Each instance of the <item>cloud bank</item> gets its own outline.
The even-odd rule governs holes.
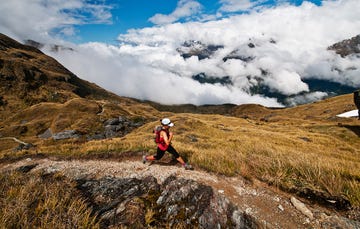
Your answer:
[[[235,10],[248,10],[247,14],[241,14],[205,21],[175,22],[182,18],[189,17],[200,12],[201,6],[197,1],[187,1],[181,0],[175,10],[169,15],[156,15],[149,19],[158,26],[131,30],[118,36],[119,45],[109,45],[101,43],[89,43],[78,45],[69,44],[75,51],[64,50],[54,53],[47,49],[43,50],[54,57],[80,77],[97,84],[120,95],[142,99],[147,99],[166,104],[190,103],[195,104],[210,104],[233,103],[237,104],[256,103],[268,106],[283,106],[275,99],[252,94],[250,90],[260,82],[274,92],[289,96],[309,91],[309,86],[302,80],[311,78],[324,79],[360,88],[360,60],[353,56],[342,58],[332,51],[328,51],[327,47],[342,40],[358,35],[360,30],[360,9],[358,0],[325,0],[320,7],[306,1],[300,6],[294,6],[287,3],[268,8],[259,8],[259,2],[222,0],[219,12]],[[196,56],[184,59],[177,50],[184,42],[190,40],[196,40],[208,45],[218,45],[223,47],[212,53],[210,58],[200,59]],[[227,76],[231,79],[232,85],[201,83],[191,77],[199,73],[219,77]],[[327,95],[323,92],[314,92],[294,97],[291,102],[295,104],[320,99]],[[239,55],[253,59],[245,61],[239,59],[230,59],[224,61],[225,57],[234,52]],[[106,20],[110,17],[105,13],[98,19]],[[67,17],[66,20],[80,20],[75,17]],[[50,28],[55,25],[46,25]]]
[[[0,32],[19,40],[26,39],[33,39],[42,42],[59,42],[63,37],[76,35],[75,25],[94,24],[111,23],[112,16],[110,12],[112,6],[81,0],[69,0],[65,1],[53,0],[32,0],[30,1],[16,0],[10,1],[2,1],[0,7]]]

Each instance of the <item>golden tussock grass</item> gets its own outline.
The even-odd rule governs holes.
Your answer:
[[[286,190],[297,190],[308,189],[324,192],[332,196],[346,196],[354,206],[360,206],[360,143],[359,139],[360,129],[360,124],[357,120],[336,118],[335,114],[354,108],[349,95],[339,97],[341,103],[333,99],[323,102],[291,108],[276,110],[269,110],[246,119],[219,115],[213,115],[158,113],[153,117],[168,116],[176,123],[172,130],[175,134],[173,145],[183,157],[196,167],[215,173],[231,176],[243,176],[250,180],[258,179]],[[84,157],[88,158],[102,156],[116,157],[126,152],[128,157],[134,151],[134,156],[139,157],[139,152],[153,154],[157,151],[152,132],[158,121],[148,123],[121,138],[84,142],[75,140],[58,142],[51,140],[45,140],[41,142],[36,150],[25,152],[29,154],[38,153],[68,157]],[[131,110],[132,114],[139,113],[143,111]],[[251,111],[255,113],[258,106],[254,106]]]
[[[175,134],[173,144],[182,156],[198,167],[208,171],[229,176],[240,175],[249,179],[258,179],[287,190],[292,190],[308,188],[313,190],[322,191],[334,196],[346,196],[353,205],[360,206],[360,162],[359,151],[360,143],[358,137],[351,131],[335,123],[327,122],[314,124],[310,121],[303,121],[299,122],[292,120],[290,124],[285,122],[262,122],[232,117],[226,117],[218,115],[177,114],[170,117],[177,124],[172,129]],[[108,140],[87,142],[83,144],[65,144],[57,148],[47,147],[47,152],[82,155],[111,153],[116,154],[123,152],[136,152],[143,151],[149,154],[155,153],[156,149],[151,131],[158,122],[152,122],[141,127],[124,137]]]
[[[95,216],[91,216],[91,209],[88,208],[84,200],[75,189],[75,184],[67,180],[59,174],[49,175],[39,174],[31,175],[15,172],[10,172],[0,174],[0,184],[1,190],[0,197],[0,228],[78,228],[99,228],[99,223]]]

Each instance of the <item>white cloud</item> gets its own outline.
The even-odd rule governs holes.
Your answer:
[[[177,7],[171,14],[167,15],[161,14],[157,14],[150,18],[149,21],[157,25],[161,25],[168,24],[178,21],[180,19],[192,16],[193,15],[198,13],[201,9],[201,4],[196,1],[192,0],[179,0]]]
[[[0,32],[4,33],[16,39],[34,39],[38,41],[45,41],[54,40],[54,36],[51,35],[54,30],[58,32],[57,36],[70,36],[74,35],[74,25],[77,25],[91,23],[110,23],[111,20],[110,7],[102,4],[92,4],[84,0],[69,0],[65,1],[53,0],[34,0],[30,1],[16,0],[10,1],[2,1],[0,8]]]
[[[57,53],[46,52],[54,57],[80,77],[95,83],[120,95],[143,99],[147,99],[167,104],[188,103],[198,104],[235,103],[257,103],[268,106],[281,106],[275,99],[248,94],[252,87],[260,82],[274,92],[279,92],[285,95],[291,95],[309,90],[303,79],[312,78],[325,79],[353,86],[360,87],[360,62],[353,57],[342,58],[326,48],[334,43],[358,35],[360,30],[360,10],[358,0],[323,1],[321,7],[305,1],[300,7],[284,4],[272,8],[259,10],[245,14],[204,22],[169,23],[199,13],[200,7],[196,1],[180,1],[177,8],[172,14],[159,17],[153,22],[165,25],[141,29],[134,29],[118,36],[122,44],[118,46],[96,43],[90,43],[74,46],[74,52],[64,50]],[[52,13],[41,13],[44,8],[39,5],[33,6],[28,5],[29,11],[40,14],[33,17],[22,15],[23,9],[18,9],[19,21],[29,17],[29,23],[36,25],[35,31],[46,34],[53,29],[86,21],[78,17],[61,14],[59,10],[52,10]],[[224,45],[209,59],[200,60],[194,56],[184,60],[176,50],[183,42],[189,40],[198,40],[205,44]],[[20,37],[35,32],[26,28],[30,24],[15,22],[3,15],[5,8],[13,5],[7,3],[0,6],[0,31],[11,31]],[[192,79],[192,75],[203,73],[219,77],[228,76],[234,84],[225,86],[220,84],[202,84]],[[294,103],[316,100],[326,95],[323,91],[295,97],[288,102]],[[240,55],[254,59],[247,62],[236,59],[229,59],[225,63],[222,59],[235,50]],[[221,1],[226,5],[235,4],[235,1]],[[45,17],[49,17],[47,22],[40,23]],[[72,0],[74,5],[84,2]],[[66,33],[70,34],[74,32],[70,27]],[[77,10],[77,6],[65,6]]]
[[[264,0],[256,0],[258,1],[250,0],[220,0],[220,2],[222,5],[219,10],[219,11],[224,12],[230,12],[247,11],[251,9],[255,6],[264,2]]]
[[[180,74],[171,72],[171,66],[178,65],[179,69],[186,71],[186,62],[180,58],[168,56],[162,56],[161,52],[153,48],[146,47],[138,48],[137,52],[145,54],[146,58],[142,60],[136,55],[133,56],[127,53],[126,49],[130,47],[120,47],[110,46],[99,43],[88,43],[77,47],[75,52],[67,50],[60,53],[52,53],[52,55],[79,76],[121,95],[141,99],[145,99],[159,102],[167,104],[181,104],[185,103],[200,104],[211,104],[234,103],[238,104],[247,103],[259,103],[269,106],[279,106],[275,99],[264,98],[260,96],[251,96],[243,91],[232,88],[209,84],[203,85],[187,77],[181,76]],[[168,70],[166,67],[163,69],[159,68],[159,61],[163,62],[163,58],[169,57]]]
[[[360,67],[357,59],[348,58],[344,59],[327,50],[328,46],[334,43],[354,36],[360,29],[360,11],[357,0],[327,1],[320,6],[305,2],[300,7],[285,5],[248,14],[235,16],[219,20],[206,22],[193,22],[169,24],[157,27],[133,30],[119,36],[120,41],[124,42],[120,47],[89,44],[78,48],[78,54],[87,53],[83,56],[77,56],[73,54],[65,57],[60,55],[57,58],[77,74],[121,95],[152,100],[164,103],[192,103],[196,104],[215,103],[249,103],[254,102],[269,106],[280,106],[275,100],[247,94],[251,87],[260,82],[272,91],[281,93],[285,95],[291,95],[310,90],[302,79],[316,77],[355,86],[360,86],[358,74]],[[199,40],[204,43],[225,46],[208,59],[200,60],[194,56],[184,60],[176,50],[186,40]],[[229,76],[234,84],[226,86],[220,85],[201,84],[190,77],[202,72],[210,76]],[[256,58],[252,61],[246,62],[234,59],[224,62],[223,58],[234,50],[238,50],[238,54]],[[289,102],[293,103],[320,98],[325,95],[321,91],[305,96],[296,97]],[[356,13],[349,15],[348,11],[351,7]],[[251,42],[256,48],[249,48]],[[105,57],[100,53],[106,53]],[[334,68],[341,70],[336,72]]]
[[[291,106],[295,106],[299,104],[309,103],[310,102],[314,102],[325,98],[328,94],[324,92],[314,92],[303,95],[303,94],[295,96],[296,97],[288,98],[287,101],[290,105]]]

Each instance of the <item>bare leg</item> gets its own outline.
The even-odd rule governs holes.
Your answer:
[[[179,162],[183,165],[185,164],[184,160],[180,157],[178,157],[177,160]]]
[[[156,158],[152,155],[153,156],[146,156],[146,160],[149,161],[154,161],[155,159]]]

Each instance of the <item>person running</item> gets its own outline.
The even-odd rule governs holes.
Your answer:
[[[171,122],[169,118],[164,118],[160,120],[161,124],[161,129],[155,134],[158,134],[157,138],[155,141],[157,144],[157,153],[154,155],[148,156],[144,155],[143,158],[143,162],[144,164],[148,161],[160,160],[164,155],[166,151],[173,155],[173,156],[177,161],[181,163],[183,167],[187,170],[192,169],[191,164],[190,166],[187,162],[186,164],[182,158],[171,144],[171,142],[173,138],[173,132],[170,131],[170,127],[174,126],[174,123]]]

